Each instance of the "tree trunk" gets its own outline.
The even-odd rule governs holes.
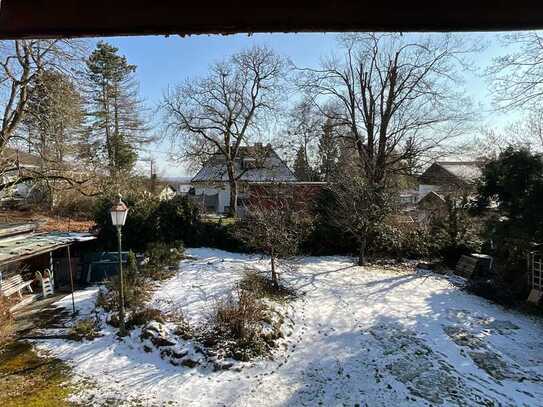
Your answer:
[[[279,288],[278,277],[276,272],[275,257],[273,250],[272,249],[271,256],[271,266],[272,280],[273,284],[276,289]]]
[[[365,236],[361,239],[359,249],[358,266],[364,266],[366,262],[366,256],[365,254],[366,250],[367,240]]]
[[[229,180],[230,191],[229,208],[228,217],[235,217],[237,213],[237,207],[238,187],[237,182],[234,171],[233,163],[229,162],[227,165],[227,169]]]

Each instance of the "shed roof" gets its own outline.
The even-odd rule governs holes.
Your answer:
[[[55,250],[59,248],[68,246],[76,242],[95,240],[95,236],[89,233],[72,233],[53,232],[49,233],[36,233],[20,234],[12,237],[0,239],[0,265],[3,265],[35,256]]]

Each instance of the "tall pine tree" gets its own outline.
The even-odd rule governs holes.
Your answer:
[[[331,121],[329,118],[323,127],[323,132],[319,140],[318,147],[319,170],[321,178],[324,182],[329,182],[335,174],[337,170],[337,165],[339,157],[339,151],[337,143],[333,136],[333,126]]]
[[[298,181],[313,181],[314,177],[313,171],[308,161],[306,152],[304,147],[300,146],[297,151],[294,163],[294,173]]]
[[[111,176],[116,176],[130,171],[136,162],[138,145],[148,140],[145,136],[145,129],[141,118],[143,109],[141,101],[138,96],[138,88],[133,76],[137,66],[128,63],[126,57],[118,55],[118,49],[105,42],[99,42],[96,48],[86,62],[86,70],[87,88],[89,95],[89,125],[86,133],[87,157],[107,163],[107,168]]]

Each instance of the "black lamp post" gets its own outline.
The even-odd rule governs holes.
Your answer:
[[[120,308],[119,312],[120,326],[120,335],[123,336],[126,334],[125,325],[124,291],[123,278],[121,239],[121,230],[125,223],[127,215],[128,208],[122,200],[121,194],[119,194],[117,201],[112,204],[111,211],[110,210],[112,223],[117,228],[118,242],[118,250],[120,289]]]

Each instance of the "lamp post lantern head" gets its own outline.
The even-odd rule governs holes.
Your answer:
[[[119,227],[124,226],[126,220],[128,209],[127,205],[123,202],[121,194],[119,194],[116,202],[114,202],[112,206],[110,211],[112,223],[114,226]]]

